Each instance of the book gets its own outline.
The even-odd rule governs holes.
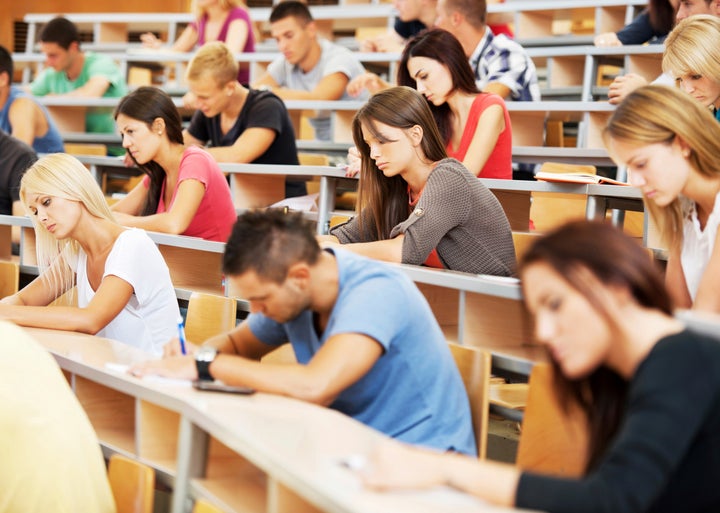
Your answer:
[[[536,173],[535,178],[539,180],[551,182],[574,183],[583,184],[607,184],[629,186],[629,183],[617,180],[599,175],[587,173],[559,173],[543,172],[541,171]]]

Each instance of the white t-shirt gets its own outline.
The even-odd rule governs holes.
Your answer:
[[[702,277],[712,254],[720,222],[720,192],[715,199],[713,210],[708,219],[703,231],[700,226],[694,202],[687,200],[683,205],[683,241],[681,253],[681,265],[689,292],[694,302]]]
[[[288,89],[310,91],[314,90],[317,85],[324,77],[339,72],[344,74],[351,80],[365,72],[364,67],[353,53],[347,48],[320,38],[321,53],[320,58],[315,67],[306,73],[298,65],[291,65],[282,55],[268,65],[267,71],[277,84]],[[315,137],[319,140],[331,140],[330,111],[317,111],[317,116],[309,120],[315,131]],[[356,100],[361,101],[367,99],[367,93],[363,92],[359,97],[351,97],[345,90],[340,100]]]
[[[127,304],[114,319],[96,335],[123,342],[158,356],[162,354],[162,346],[177,335],[177,320],[180,315],[177,300],[170,276],[168,268],[159,250],[143,229],[127,229],[120,234],[106,260],[103,276],[113,275],[129,283],[133,288],[133,294]],[[86,307],[95,295],[87,277],[87,255],[80,249],[76,266],[78,302],[79,307]]]

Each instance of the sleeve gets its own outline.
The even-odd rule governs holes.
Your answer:
[[[350,79],[361,73],[364,69],[364,67],[353,53],[345,48],[336,48],[326,62],[323,69],[323,77],[339,72],[345,74]]]
[[[661,494],[689,451],[691,445],[717,403],[717,384],[711,358],[707,356],[690,340],[682,340],[657,358],[648,357],[637,373],[631,390],[626,418],[615,441],[596,470],[581,480],[560,479],[526,473],[521,476],[516,495],[516,506],[556,513],[594,512],[621,513],[648,511]]]
[[[650,24],[649,14],[646,8],[630,23],[617,32],[616,35],[623,45],[643,44],[653,38],[655,34]]]
[[[282,87],[287,85],[287,75],[284,56],[280,56],[274,60],[268,65],[267,70],[268,73],[278,85]]]
[[[10,172],[8,184],[10,196],[13,202],[20,200],[19,192],[20,190],[20,182],[27,169],[33,165],[38,158],[32,153],[29,152],[18,158]]]
[[[206,191],[211,181],[211,175],[217,165],[213,157],[203,150],[198,150],[186,154],[182,159],[179,172],[178,185],[184,181],[190,179],[194,179],[204,184]]]
[[[288,342],[288,337],[282,325],[261,314],[250,313],[244,322],[247,322],[251,331],[262,343],[275,346],[278,346]]]
[[[208,118],[198,109],[193,115],[187,129],[189,134],[194,138],[205,144],[210,140],[210,134],[208,128]]]
[[[372,231],[368,229],[371,225],[370,211],[365,208],[359,215],[352,218],[346,222],[330,229],[329,234],[335,236],[342,244],[364,242],[371,242],[378,239],[372,235]],[[364,231],[360,230],[360,218],[362,218]]]
[[[52,70],[48,68],[43,71],[29,86],[31,93],[36,96],[44,96],[51,93],[49,82],[50,81],[49,74]]]
[[[157,247],[144,230],[138,229],[129,229],[121,234],[105,264],[104,276],[113,275],[129,283],[133,288],[136,296],[141,304],[147,304],[157,291],[160,278],[169,280],[169,270],[160,252]]]
[[[285,107],[280,98],[269,92],[261,92],[252,105],[247,116],[247,128],[267,128],[273,130],[277,134],[282,132],[283,123],[283,119],[285,115]]]
[[[487,67],[487,76],[484,83],[497,82],[503,84],[511,90],[513,99],[517,96],[524,87],[527,80],[528,60],[523,48],[513,41],[509,40],[504,36],[496,36],[494,41],[498,41],[499,46],[493,56],[488,60]]]
[[[124,79],[119,69],[109,57],[102,55],[95,55],[94,59],[90,60],[87,70],[88,76],[91,78],[96,76],[100,76],[107,79],[112,86],[117,87],[124,87],[125,83]]]
[[[402,253],[402,263],[407,263],[419,265],[425,262],[431,251],[436,248],[441,239],[453,228],[462,223],[467,214],[465,210],[457,206],[471,204],[470,193],[466,180],[455,170],[451,168],[445,168],[441,163],[431,174],[418,204],[407,220],[394,228],[390,235],[391,238],[403,233],[404,237]]]

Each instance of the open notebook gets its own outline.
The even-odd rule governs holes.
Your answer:
[[[538,180],[553,182],[575,183],[584,184],[604,184],[623,185],[627,186],[631,184],[599,175],[587,173],[557,173],[545,172],[539,171],[534,177]]]

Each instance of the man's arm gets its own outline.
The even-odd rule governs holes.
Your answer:
[[[48,131],[48,123],[41,110],[33,101],[28,98],[17,98],[11,105],[8,112],[9,120],[12,127],[12,136],[22,141],[31,147],[36,136],[41,137]]]
[[[269,149],[276,137],[276,132],[268,128],[256,127],[246,129],[236,140],[233,145],[225,147],[218,147],[208,148],[207,151],[219,162],[249,163],[254,161]]]
[[[112,83],[105,77],[96,75],[91,78],[82,86],[72,91],[65,94],[64,96],[73,96],[99,98],[103,96]]]
[[[511,92],[512,92],[510,88],[503,84],[499,82],[490,82],[483,88],[483,92],[496,94],[507,100],[510,96]]]
[[[322,79],[312,91],[308,91],[273,87],[273,91],[276,95],[285,100],[339,100],[343,95],[349,81],[348,76],[341,72],[337,72],[326,76]]]

